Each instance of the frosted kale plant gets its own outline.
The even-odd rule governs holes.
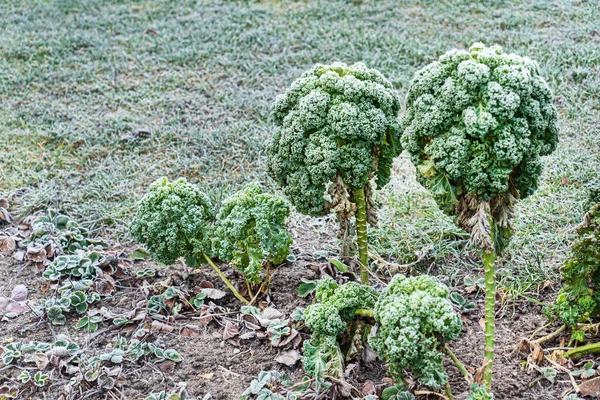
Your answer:
[[[343,252],[347,255],[347,240],[350,218],[355,217],[362,283],[368,283],[367,262],[367,223],[376,224],[375,204],[372,198],[374,186],[381,188],[389,182],[392,161],[400,152],[397,117],[399,110],[399,98],[391,83],[379,72],[360,63],[349,66],[341,62],[328,65],[317,65],[292,83],[286,93],[277,97],[272,110],[273,120],[278,126],[270,143],[268,153],[268,165],[270,174],[282,188],[293,205],[302,213],[313,216],[322,216],[335,211],[339,219],[344,246]]]
[[[488,366],[484,375],[485,382],[490,385],[494,347],[495,255],[506,246],[511,231],[510,222],[515,202],[530,195],[536,190],[542,169],[541,157],[554,151],[558,142],[557,113],[552,101],[552,94],[536,62],[526,57],[503,53],[499,46],[488,47],[476,42],[469,50],[452,50],[416,73],[407,93],[405,112],[401,120],[403,146],[410,154],[416,168],[418,181],[432,193],[441,209],[455,216],[457,224],[471,234],[471,241],[483,250],[486,287],[486,338],[485,353]]]

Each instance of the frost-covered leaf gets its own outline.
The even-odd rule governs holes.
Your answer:
[[[225,292],[218,289],[210,288],[203,288],[202,287],[201,292],[205,294],[207,298],[216,300],[220,299],[224,297],[226,293]]]
[[[276,362],[289,366],[291,366],[295,365],[297,361],[301,359],[301,357],[300,353],[296,350],[290,350],[282,352],[279,356],[278,355],[275,359]]]

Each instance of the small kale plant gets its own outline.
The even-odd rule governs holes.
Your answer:
[[[490,388],[494,350],[495,258],[507,244],[511,234],[511,223],[515,202],[530,195],[536,190],[542,169],[541,157],[554,152],[558,142],[557,112],[553,104],[552,94],[536,62],[526,57],[503,53],[498,46],[487,47],[476,42],[468,51],[452,50],[416,73],[410,85],[406,98],[406,109],[401,119],[401,141],[416,168],[417,180],[432,193],[439,207],[448,214],[456,216],[456,224],[471,233],[471,243],[482,249],[486,288],[485,321],[485,363],[484,381]]]
[[[407,278],[401,275],[396,275],[382,292],[374,306],[374,318],[379,324],[376,335],[369,337],[369,342],[381,358],[386,361],[388,369],[397,382],[405,382],[405,373],[410,372],[413,378],[421,380],[425,386],[438,389],[449,382],[443,366],[444,353],[444,343],[458,337],[462,327],[460,315],[455,312],[449,300],[449,289],[435,277],[425,276]]]
[[[268,156],[269,172],[298,211],[311,216],[323,216],[335,211],[339,220],[343,242],[343,255],[348,256],[348,239],[351,217],[355,219],[362,284],[368,283],[367,223],[375,225],[377,220],[375,203],[373,199],[374,185],[380,189],[389,182],[392,161],[401,151],[398,130],[399,97],[392,85],[379,71],[367,68],[362,62],[349,66],[341,62],[328,65],[317,65],[292,83],[286,93],[277,97],[272,109],[272,117],[278,127],[269,143]]]
[[[373,288],[352,282],[341,285],[331,278],[325,277],[318,282],[315,292],[315,303],[307,307],[303,314],[303,320],[311,332],[311,338],[304,341],[302,362],[305,370],[308,374],[317,379],[317,383],[320,387],[328,388],[328,379],[341,379],[345,369],[345,362],[357,356],[361,351],[371,326],[358,320],[360,316],[372,317],[372,310],[375,304],[378,294]]]
[[[425,386],[436,389],[446,386],[446,391],[451,394],[443,364],[444,353],[448,354],[467,379],[471,379],[470,374],[445,344],[459,335],[462,327],[460,316],[454,309],[450,301],[448,288],[437,279],[430,276],[406,277],[397,274],[380,294],[371,287],[352,282],[341,285],[331,278],[323,278],[318,282],[315,292],[315,302],[304,310],[302,317],[312,336],[304,342],[302,360],[305,371],[324,389],[331,387],[329,381],[343,379],[346,361],[356,359],[368,342],[386,364],[397,385],[386,389],[386,398],[393,399],[415,398],[408,391],[407,375],[422,382]]]
[[[289,247],[292,241],[291,236],[285,226],[290,213],[289,203],[279,197],[264,192],[260,184],[256,183],[251,183],[243,190],[226,199],[223,203],[216,218],[215,226],[213,232],[213,244],[214,254],[220,259],[232,264],[241,271],[246,281],[252,284],[259,283],[262,279],[263,265],[266,263],[276,265],[283,263],[289,253]]]
[[[214,255],[220,255],[238,267],[250,282],[256,282],[260,276],[258,269],[267,261],[282,262],[289,250],[290,237],[285,228],[286,219],[289,212],[289,206],[278,198],[263,193],[258,184],[251,185],[243,191],[225,201],[222,212],[218,214],[216,221],[213,206],[209,198],[195,185],[188,182],[183,178],[170,182],[165,178],[161,178],[150,186],[149,191],[140,202],[136,215],[130,227],[133,237],[146,247],[152,257],[163,264],[171,265],[180,258],[184,258],[188,265],[195,266],[208,263],[237,298],[245,304],[251,303],[242,296],[211,258]]]

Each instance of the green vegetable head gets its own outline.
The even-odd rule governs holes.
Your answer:
[[[406,278],[397,274],[390,282],[389,286],[383,291],[375,304],[374,315],[380,326],[375,336],[369,338],[369,342],[381,358],[385,360],[392,375],[401,382],[404,377],[404,370],[411,371],[414,377],[420,379],[427,387],[438,388],[448,381],[442,365],[444,355],[437,350],[446,341],[452,340],[458,336],[462,326],[460,315],[454,311],[448,297],[449,292],[447,287],[434,277],[424,276]]]
[[[270,174],[282,188],[292,203],[300,212],[315,216],[324,215],[350,196],[345,190],[364,188],[374,176],[378,187],[382,187],[389,182],[392,161],[400,152],[397,116],[399,109],[399,98],[391,83],[379,72],[360,63],[349,66],[341,62],[328,65],[317,65],[293,82],[285,94],[277,97],[272,110],[273,121],[279,126],[270,143],[268,153],[268,165]]]
[[[478,200],[489,200],[510,190],[516,190],[522,199],[535,191],[542,167],[540,157],[555,151],[558,141],[557,114],[550,89],[541,75],[537,63],[526,57],[503,53],[499,46],[488,47],[476,42],[468,51],[452,50],[416,73],[406,97],[406,111],[401,120],[403,145],[409,152],[416,167],[419,182],[432,191],[440,207],[451,213],[459,197],[469,194]]]
[[[292,241],[291,236],[286,227],[286,222],[290,212],[290,206],[283,198],[264,193],[260,183],[248,184],[245,189],[225,200],[220,211],[217,216],[213,237],[213,246],[214,252],[220,259],[230,262],[241,270],[246,280],[253,283],[260,282],[263,261],[267,260],[275,265],[283,262],[289,253],[289,246]]]
[[[211,250],[207,238],[210,220],[214,217],[212,204],[207,196],[195,185],[188,183],[184,177],[170,183],[164,176],[150,186],[149,191],[139,203],[138,209],[130,228],[133,237],[139,242],[144,245],[154,259],[167,265],[173,264],[178,258],[183,257],[191,265],[197,264],[197,255]]]

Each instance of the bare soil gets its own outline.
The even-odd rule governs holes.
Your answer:
[[[104,398],[145,399],[148,393],[174,389],[179,384],[184,385],[192,398],[231,399],[236,399],[261,370],[281,369],[297,382],[303,375],[300,361],[290,368],[274,361],[283,349],[272,346],[268,340],[253,339],[243,340],[224,339],[223,326],[227,318],[238,318],[239,304],[229,292],[224,298],[214,301],[226,311],[224,318],[214,318],[207,325],[191,314],[172,323],[177,326],[194,325],[199,329],[198,337],[182,337],[176,328],[171,334],[154,334],[155,340],[167,347],[176,349],[184,358],[179,364],[141,362],[126,369],[126,385],[112,392],[65,392],[69,377],[52,370],[51,385],[41,390],[25,392],[23,398],[38,399],[65,399]],[[518,300],[499,307],[497,318],[497,354],[494,366],[494,392],[497,399],[549,400],[559,399],[570,386],[568,378],[559,373],[554,384],[541,377],[539,372],[526,370],[522,365],[528,354],[514,352],[519,341],[547,322],[541,306]],[[299,217],[290,225],[294,236],[294,253],[297,259],[275,269],[270,295],[262,299],[260,305],[277,308],[287,316],[297,307],[304,307],[311,302],[296,295],[301,279],[318,279],[320,266],[326,265],[326,259],[315,259],[313,254],[323,254],[337,246],[336,238],[331,233],[334,226],[330,220],[311,220]],[[48,341],[60,333],[66,333],[89,354],[105,352],[114,337],[124,332],[104,322],[97,332],[88,334],[73,328],[78,317],[70,317],[65,326],[52,326],[29,313],[0,322],[0,344],[9,341]],[[483,293],[475,293],[467,297],[478,305],[475,310],[463,315],[463,333],[449,346],[472,372],[481,365],[484,339],[480,323],[483,305]],[[14,260],[10,255],[0,255],[0,281],[6,292],[16,284],[25,284],[29,290],[29,304],[34,308],[45,295],[45,282],[36,266]],[[102,300],[97,307],[105,307],[118,314],[129,311],[144,294],[142,290],[124,287],[113,295]],[[390,382],[380,360],[357,369],[356,381],[362,384],[369,381],[378,386],[383,380]],[[465,399],[468,386],[456,368],[448,363],[447,368],[457,399]],[[17,368],[3,367],[0,373],[0,383],[11,383],[21,371]],[[209,280],[222,290],[226,290],[211,270],[203,270],[196,280]],[[137,261],[132,268],[140,270],[147,267],[161,268],[151,261]],[[164,278],[181,266],[173,266],[162,270],[156,279]],[[235,274],[227,273],[237,283],[242,282]],[[300,336],[305,339],[307,332],[301,331]],[[438,397],[423,395],[421,399]],[[549,299],[554,294],[547,292]]]

